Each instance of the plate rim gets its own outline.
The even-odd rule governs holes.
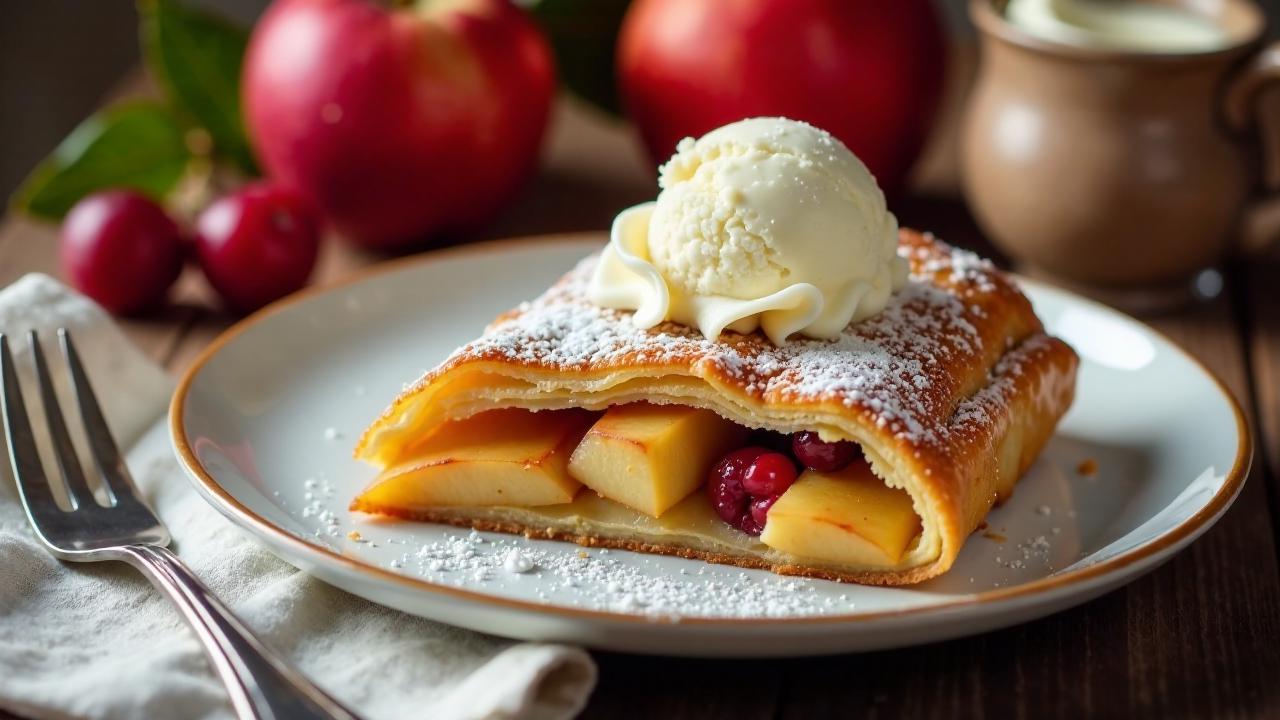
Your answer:
[[[179,378],[170,403],[168,421],[171,444],[186,474],[201,496],[227,518],[255,534],[282,544],[304,556],[318,556],[326,563],[420,592],[511,610],[570,618],[653,625],[653,619],[640,615],[543,604],[437,583],[384,569],[303,540],[253,511],[219,484],[196,457],[186,432],[184,414],[191,387],[203,368],[229,343],[260,323],[310,299],[406,269],[447,260],[539,245],[601,246],[608,235],[598,230],[503,238],[431,250],[419,254],[382,261],[333,282],[311,286],[272,303],[231,325],[206,346]],[[968,608],[1043,597],[1062,589],[1099,580],[1137,564],[1158,559],[1168,549],[1193,540],[1214,524],[1240,493],[1253,461],[1253,441],[1248,422],[1237,399],[1217,374],[1159,330],[1123,312],[1064,289],[1015,275],[1017,282],[1066,296],[1092,309],[1117,315],[1136,323],[1166,343],[1210,379],[1236,419],[1237,451],[1223,484],[1204,506],[1179,524],[1134,547],[1095,564],[1008,587],[982,591],[942,603],[899,609],[832,615],[775,618],[683,617],[671,621],[678,625],[731,626],[845,625],[946,613]]]

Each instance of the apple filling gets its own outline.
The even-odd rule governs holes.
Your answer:
[[[410,448],[363,493],[359,504],[408,510],[442,507],[534,507],[556,516],[571,514],[648,533],[696,535],[723,544],[762,543],[769,548],[803,558],[875,567],[895,567],[921,535],[921,521],[907,492],[887,486],[870,468],[856,442],[826,442],[810,431],[789,436],[745,428],[706,410],[682,406],[633,403],[598,413],[581,410],[495,410],[445,424]]]

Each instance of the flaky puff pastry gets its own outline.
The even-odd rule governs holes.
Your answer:
[[[625,312],[594,307],[584,296],[595,258],[586,259],[541,297],[500,316],[479,339],[463,347],[401,394],[364,434],[355,451],[356,457],[384,470],[410,445],[442,423],[498,408],[602,410],[610,406],[641,401],[703,407],[741,425],[786,433],[816,429],[824,439],[848,439],[860,443],[876,476],[909,494],[924,529],[895,567],[856,567],[788,555],[726,526],[694,533],[614,506],[600,516],[600,500],[585,489],[571,505],[528,508],[396,508],[355,499],[352,510],[666,554],[852,582],[895,585],[919,582],[949,570],[966,539],[996,503],[1005,499],[1041,450],[1073,399],[1078,358],[1066,343],[1047,334],[1017,284],[986,261],[915,231],[900,231],[900,253],[911,261],[911,279],[881,314],[850,326],[835,342],[798,339],[777,347],[760,336],[728,333],[713,341],[686,327],[668,323],[649,330],[635,329]]]

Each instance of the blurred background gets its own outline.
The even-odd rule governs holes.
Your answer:
[[[30,169],[54,147],[72,127],[101,104],[102,98],[138,63],[137,18],[133,3],[126,0],[0,0],[0,125],[0,195],[7,197]],[[965,0],[935,0],[953,36],[963,43],[973,44],[973,32],[965,14]],[[259,15],[269,0],[202,0],[196,2],[248,23]],[[1280,0],[1259,0],[1270,18],[1280,17]],[[1276,36],[1275,21],[1271,22],[1270,35]]]
[[[0,0],[0,133],[0,196],[8,197],[24,177],[78,122],[100,106],[104,97],[120,84],[129,71],[139,66],[137,12],[130,0]],[[977,42],[965,10],[967,0],[934,0],[960,53]],[[270,0],[194,0],[193,5],[204,6],[248,24],[259,16]],[[1258,0],[1270,19],[1280,16],[1280,0]],[[1276,23],[1272,20],[1267,34],[1277,38]],[[972,63],[954,72],[953,76],[972,71]],[[962,76],[954,81],[964,83]]]
[[[0,125],[0,195],[8,197],[24,177],[79,121],[90,114],[139,61],[137,18],[133,3],[125,0],[0,0]],[[245,22],[254,20],[269,0],[202,0],[191,4],[202,5]],[[953,33],[972,38],[964,12],[964,0],[937,0]],[[1280,0],[1266,1],[1280,9]]]

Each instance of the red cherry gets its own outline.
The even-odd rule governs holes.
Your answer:
[[[196,220],[196,241],[199,261],[211,284],[231,308],[240,312],[250,312],[303,287],[315,266],[319,244],[319,225],[312,210],[300,196],[286,189],[266,183],[255,183],[221,198],[204,210]]]
[[[779,498],[779,495],[768,496],[760,497],[752,501],[750,505],[750,513],[753,520],[757,524],[762,528],[766,523],[768,511]]]
[[[780,453],[768,452],[758,456],[746,468],[742,474],[742,486],[750,494],[756,496],[769,496],[781,494],[795,482],[797,475],[794,464],[789,457]]]
[[[135,192],[126,190],[111,190],[88,195],[79,201],[66,216],[60,232],[59,253],[64,274],[75,287],[113,313],[131,314],[159,305],[181,272],[184,252],[180,228],[156,203]]]
[[[758,536],[763,533],[763,524],[758,522],[755,518],[752,511],[749,508],[733,525],[743,532],[749,535]]]
[[[795,434],[792,441],[792,450],[798,460],[804,465],[820,472],[833,472],[843,469],[859,456],[860,449],[857,443],[849,441],[828,442],[821,439],[816,432],[804,431]]]
[[[749,499],[746,491],[743,486],[743,472],[757,457],[766,452],[762,447],[747,447],[735,451],[724,457],[713,467],[708,484],[708,490],[711,501],[718,515],[726,522],[736,527],[742,517]]]

